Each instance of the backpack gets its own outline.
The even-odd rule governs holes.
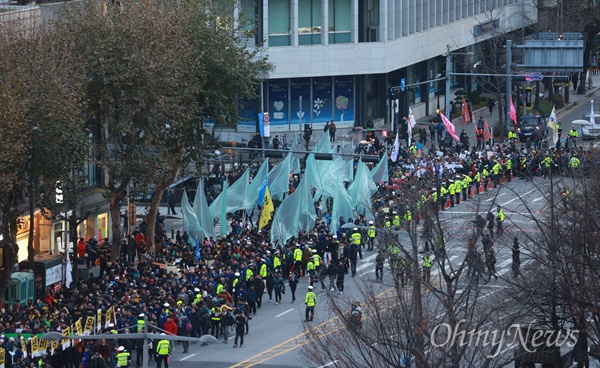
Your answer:
[[[192,331],[192,326],[191,322],[188,321],[185,325],[185,327],[184,332],[188,333]]]

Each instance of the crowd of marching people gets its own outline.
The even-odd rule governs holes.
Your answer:
[[[198,240],[199,255],[193,240],[181,230],[171,240],[161,223],[157,224],[156,244],[160,252],[150,256],[145,235],[145,221],[139,225],[124,244],[124,256],[111,262],[109,241],[99,244],[82,241],[81,255],[86,265],[99,264],[99,277],[91,275],[68,288],[48,292],[42,299],[2,309],[0,313],[0,346],[6,350],[6,367],[36,367],[70,368],[142,366],[143,340],[127,338],[128,334],[147,328],[154,332],[194,337],[210,334],[224,344],[229,344],[230,332],[235,331],[235,347],[244,346],[244,335],[251,333],[251,321],[265,303],[296,302],[297,297],[304,301],[304,294],[296,295],[299,279],[306,277],[311,289],[343,294],[345,277],[354,277],[363,252],[376,252],[376,279],[383,280],[385,259],[389,257],[393,273],[403,285],[409,277],[407,262],[397,244],[385,244],[385,240],[375,241],[378,229],[399,229],[414,221],[421,221],[422,234],[427,243],[421,263],[426,282],[434,261],[432,256],[443,252],[433,233],[431,220],[425,213],[446,210],[511,180],[532,180],[536,177],[585,174],[587,162],[598,160],[592,147],[586,149],[577,145],[549,147],[543,142],[537,147],[513,139],[503,144],[471,146],[462,134],[458,142],[448,142],[435,128],[431,135],[419,134],[419,141],[399,149],[397,161],[389,163],[389,182],[378,183],[378,191],[373,197],[374,217],[341,218],[337,231],[330,230],[331,212],[326,210],[310,233],[298,235],[284,244],[271,243],[268,227],[258,230],[252,222],[252,216],[239,212],[229,216],[228,236]],[[99,308],[104,315],[111,306],[115,311],[114,321],[101,327],[102,332],[119,334],[118,340],[82,341],[64,349],[60,343],[53,352],[33,357],[30,335],[63,330],[78,320],[97,315]],[[475,222],[478,236],[483,238],[487,268],[493,270],[493,238],[503,234],[504,211],[499,207],[483,216],[477,215]],[[166,356],[176,350],[186,354],[190,344],[171,342],[167,348],[158,340],[149,347],[151,358],[168,366]],[[373,134],[364,151],[381,155],[393,150],[393,140],[388,138],[381,141]],[[232,183],[243,173],[243,167],[228,173],[218,172],[215,184]],[[299,184],[299,177],[293,176],[290,181],[290,193]],[[218,192],[207,186],[208,198],[214,198]],[[477,274],[477,255],[469,267]],[[477,239],[472,239],[468,246],[474,251]],[[260,165],[254,164],[251,169],[254,175]],[[512,252],[518,254],[518,239]]]

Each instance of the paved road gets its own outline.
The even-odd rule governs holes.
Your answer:
[[[292,303],[289,291],[284,297],[284,301],[278,306],[264,298],[263,306],[250,323],[250,334],[246,336],[244,348],[232,349],[232,338],[227,345],[220,343],[203,347],[198,345],[192,345],[188,354],[182,354],[182,349],[178,348],[172,358],[178,367],[195,367],[200,363],[206,367],[306,367],[300,347],[309,342],[304,335],[305,328],[324,328],[319,324],[328,318],[328,302],[324,294],[319,294],[316,312],[318,322],[308,326],[302,322],[304,310],[303,299],[307,284],[306,279],[302,279],[298,287],[296,303]],[[495,214],[497,204],[502,206],[506,214],[505,233],[494,243],[497,254],[497,270],[501,278],[511,278],[511,255],[512,237],[518,235],[522,248],[522,261],[524,269],[531,262],[529,246],[534,238],[541,234],[535,219],[544,216],[549,190],[549,181],[536,177],[532,183],[517,179],[470,199],[442,212],[440,217],[446,229],[447,249],[449,263],[446,267],[458,267],[466,255],[467,238],[472,232],[473,220],[477,211],[484,216],[489,210]],[[357,296],[358,283],[372,283],[378,292],[383,292],[393,285],[388,271],[383,283],[376,284],[374,280],[375,254],[371,252],[365,252],[359,264],[356,278],[346,277],[346,294],[334,298],[340,298],[350,306]],[[482,298],[492,294],[507,283],[502,280],[482,286]],[[167,219],[166,225],[169,230],[172,225],[177,229],[182,226],[180,218]],[[432,280],[439,279],[439,269],[435,268],[432,272]],[[581,114],[575,109],[572,114]],[[561,178],[557,181],[569,180]]]

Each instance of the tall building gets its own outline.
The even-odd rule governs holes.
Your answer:
[[[405,114],[409,105],[417,117],[433,114],[437,108],[445,106],[444,81],[428,82],[443,77],[445,70],[445,56],[447,52],[462,54],[451,57],[465,61],[465,51],[477,51],[476,44],[483,40],[520,29],[537,21],[537,11],[534,0],[257,0],[242,0],[240,15],[256,18],[257,36],[253,42],[264,40],[263,54],[275,66],[263,85],[262,100],[247,103],[242,106],[242,118],[237,127],[237,132],[255,132],[257,114],[261,109],[270,113],[271,132],[299,131],[306,122],[319,130],[327,121],[334,120],[338,128],[365,126],[368,121],[374,122],[376,126],[393,121]],[[475,80],[467,77],[451,77],[452,89],[462,88],[469,90],[476,88]],[[408,86],[401,94],[390,95],[390,87],[398,87],[402,84]],[[469,71],[469,64],[477,61],[477,53],[465,63],[454,63],[463,66],[463,71]]]

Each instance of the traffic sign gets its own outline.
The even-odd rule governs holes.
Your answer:
[[[525,74],[524,76],[526,77],[526,81],[542,81],[543,79],[543,75],[541,74]]]
[[[406,78],[401,78],[400,88],[402,92],[404,92],[406,87]]]
[[[269,113],[265,112],[263,116],[263,119],[265,123],[268,123],[270,121],[270,117]]]

